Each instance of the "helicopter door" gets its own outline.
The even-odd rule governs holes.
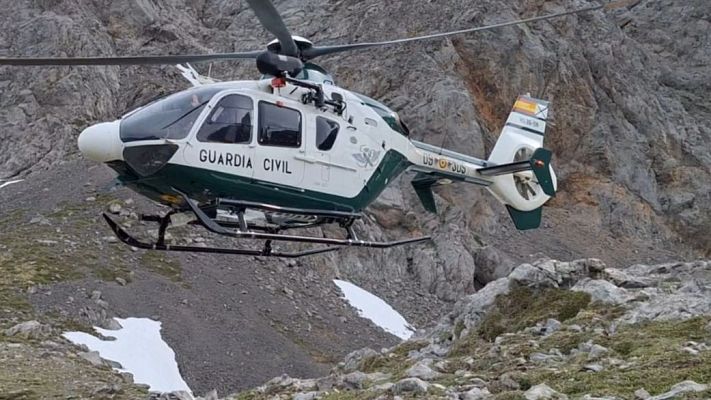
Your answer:
[[[186,146],[185,157],[188,164],[230,175],[236,180],[243,178],[252,179],[255,165],[254,161],[253,132],[254,110],[253,102],[250,97],[238,94],[227,94],[216,103],[198,130],[194,146]]]
[[[332,150],[336,141],[340,127],[339,123],[332,119],[319,116],[317,116],[309,121],[308,137],[306,145],[306,170],[304,182],[305,187],[313,186],[318,190],[322,190],[331,193],[338,186],[345,182],[340,182],[340,179],[344,178],[336,166],[332,161]]]
[[[304,149],[303,136],[304,126],[301,113],[299,110],[259,100],[258,107],[258,129],[257,139],[258,147],[255,154],[254,177],[259,183],[275,187],[283,186],[300,187],[304,172],[303,149]]]

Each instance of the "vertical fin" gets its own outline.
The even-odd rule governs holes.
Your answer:
[[[425,210],[433,213],[437,213],[436,205],[431,186],[437,182],[437,179],[426,174],[422,173],[418,173],[411,183]]]

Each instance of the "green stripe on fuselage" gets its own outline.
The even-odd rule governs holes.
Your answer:
[[[164,194],[176,194],[171,188],[175,188],[187,194],[192,198],[203,202],[211,200],[217,197],[270,204],[285,207],[357,212],[361,211],[377,198],[389,183],[403,172],[411,164],[403,155],[393,150],[388,150],[364,188],[353,199],[325,193],[280,185],[245,177],[205,169],[174,164],[169,164],[150,177],[138,178],[128,171],[124,163],[110,164],[119,174],[119,180],[135,191],[158,202],[166,203],[159,198]]]

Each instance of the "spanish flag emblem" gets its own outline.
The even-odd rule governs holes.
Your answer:
[[[538,105],[534,101],[521,97],[519,97],[516,101],[513,108],[514,111],[521,112],[530,115],[534,115],[537,113]]]

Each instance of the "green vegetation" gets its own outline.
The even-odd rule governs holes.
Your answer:
[[[632,397],[634,391],[642,387],[654,395],[667,391],[673,385],[685,380],[692,380],[702,383],[711,382],[711,352],[706,351],[693,355],[681,350],[688,341],[709,341],[711,337],[704,329],[711,319],[699,317],[687,321],[661,322],[648,323],[621,327],[615,335],[594,337],[595,343],[609,348],[614,352],[612,356],[620,359],[629,365],[625,368],[610,367],[598,373],[583,372],[580,365],[588,361],[584,359],[572,363],[556,373],[542,369],[534,371],[529,379],[536,383],[546,382],[557,390],[570,395],[593,393],[599,396],[606,395],[620,395]],[[581,334],[580,341],[588,339]]]
[[[411,366],[407,359],[408,354],[412,351],[419,350],[428,345],[427,341],[409,341],[401,344],[394,348],[390,354],[386,355],[380,355],[369,357],[361,361],[361,365],[360,370],[367,373],[379,371],[392,374],[394,376],[399,376],[403,374],[405,370]]]
[[[563,322],[574,317],[590,303],[590,296],[586,293],[550,288],[537,291],[526,287],[518,287],[511,290],[508,295],[497,297],[495,307],[482,322],[478,334],[485,339],[492,340],[504,333],[513,333],[534,325],[549,318],[553,318]]]
[[[174,282],[181,282],[182,280],[181,273],[182,275],[182,269],[180,263],[165,252],[149,251],[144,251],[140,259],[140,265],[148,270],[161,275],[169,279]]]

